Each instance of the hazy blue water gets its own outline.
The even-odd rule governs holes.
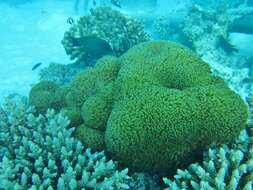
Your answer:
[[[43,62],[42,67],[48,66],[49,62],[68,63],[69,59],[66,55],[64,50],[60,42],[64,33],[70,26],[65,22],[69,16],[76,18],[81,15],[86,14],[90,7],[94,7],[93,0],[40,0],[2,0],[0,3],[0,27],[1,25],[0,36],[1,47],[0,56],[0,100],[10,93],[18,92],[25,95],[29,92],[30,86],[38,81],[38,71],[31,71],[32,66],[39,62]],[[184,15],[184,11],[188,9],[195,1],[205,7],[213,6],[212,2],[220,2],[216,1],[166,0],[121,0],[122,8],[118,10],[140,18],[151,19],[170,14],[171,19],[183,19]],[[231,34],[231,40],[239,50],[240,53],[246,56],[253,54],[253,39],[252,35],[238,34]],[[104,4],[111,5],[109,0],[102,1],[96,0],[97,5]],[[221,1],[229,4],[237,2],[235,1]],[[249,5],[252,5],[252,1],[249,1]]]

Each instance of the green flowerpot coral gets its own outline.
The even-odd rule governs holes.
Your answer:
[[[81,117],[81,112],[79,108],[75,107],[63,107],[65,108],[61,109],[61,112],[66,116],[67,116],[70,121],[70,123],[69,127],[72,128],[70,127],[75,127],[81,124],[82,124],[83,121]]]
[[[32,87],[32,88],[29,95],[29,103],[34,106],[35,106],[38,111],[40,112],[44,112],[49,108],[53,108],[57,110],[58,110],[65,105],[65,100],[64,95],[67,89],[67,87],[63,87],[61,88],[55,83],[51,81],[43,81]]]
[[[100,150],[100,151],[104,149],[105,145],[104,138],[104,133],[98,130],[90,128],[83,124],[78,127],[77,128],[75,132],[75,136],[87,147],[89,147],[96,150]]]
[[[209,66],[190,50],[182,45],[166,41],[152,41],[137,45],[118,58],[114,57],[105,57],[99,60],[95,67],[86,70],[78,75],[70,85],[66,98],[67,106],[79,108],[84,123],[76,129],[76,136],[87,146],[94,148],[103,149],[115,159],[119,160],[121,164],[137,171],[160,172],[171,171],[181,164],[193,159],[197,150],[215,144],[225,143],[235,138],[246,125],[248,114],[247,108],[240,96],[228,88],[222,79],[212,75]]]
[[[92,128],[102,130],[100,131],[105,131],[106,129],[106,125],[112,109],[113,99],[113,83],[110,83],[104,87],[100,92],[95,95],[92,96],[87,99],[82,106],[81,114],[84,121],[86,125]]]
[[[171,169],[192,156],[192,152],[199,148],[207,146],[213,143],[223,143],[232,140],[245,127],[248,115],[246,106],[240,97],[228,88],[223,81],[219,78],[212,76],[208,64],[204,62],[188,49],[180,45],[164,41],[155,41],[138,45],[130,50],[119,59],[122,65],[117,78],[116,82],[118,97],[108,121],[105,136],[106,148],[116,159],[120,160],[126,165],[138,170],[142,170],[158,172]]]
[[[78,74],[75,79],[71,82],[69,91],[67,94],[66,99],[68,106],[76,106],[81,107],[85,100],[89,97],[95,94],[102,89],[104,85],[113,81],[116,77],[120,66],[117,60],[117,58],[110,56],[106,56],[98,60],[95,68],[90,68],[86,69]]]

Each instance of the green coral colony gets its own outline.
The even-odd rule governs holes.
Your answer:
[[[230,142],[245,128],[248,116],[248,110],[240,96],[230,90],[222,79],[212,75],[209,66],[190,50],[182,45],[166,41],[151,41],[137,45],[119,57],[107,56],[100,59],[93,68],[88,68],[78,74],[72,82],[66,86],[57,86],[52,82],[42,82],[34,86],[29,95],[30,103],[42,112],[49,108],[53,108],[57,110],[64,110],[75,128],[75,135],[84,145],[95,150],[105,150],[108,155],[133,171],[162,172],[172,171],[182,164],[193,161],[195,157],[195,152],[213,144],[220,144]]]

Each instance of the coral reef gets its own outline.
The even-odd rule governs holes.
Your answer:
[[[160,181],[160,176],[156,175],[151,175],[147,173],[135,173],[131,175],[131,179],[129,183],[130,189],[135,190],[162,190],[161,184]]]
[[[68,105],[72,107],[81,107],[87,99],[87,98],[93,94],[97,93],[103,86],[105,86],[109,85],[107,88],[109,89],[110,84],[114,81],[119,70],[120,66],[117,59],[115,57],[107,56],[97,61],[96,68],[97,69],[89,68],[78,74],[72,82],[71,82],[69,91],[66,95],[66,100]]]
[[[214,51],[220,51],[220,49],[217,50],[218,37],[222,37],[227,40],[229,40],[228,37],[228,28],[230,23],[230,19],[229,18],[225,13],[226,12],[218,11],[206,10],[201,7],[197,5],[194,5],[189,11],[184,21],[184,25],[183,30],[185,34],[193,44],[193,46],[196,51],[201,57],[206,54],[206,51],[211,52],[215,52],[212,54],[218,54]],[[222,52],[222,54],[218,57],[215,59],[219,59],[221,56],[226,57],[224,54],[227,52]]]
[[[253,126],[253,90],[250,95],[248,103],[249,103],[249,109],[250,113],[249,124]]]
[[[75,133],[77,138],[87,147],[91,147],[96,150],[100,150],[100,151],[104,149],[105,147],[105,145],[104,132],[90,127],[88,127],[84,124],[83,124],[79,126],[78,127]]]
[[[119,160],[135,169],[160,172],[169,167],[175,167],[181,162],[191,158],[191,154],[194,150],[212,143],[220,143],[228,141],[234,138],[245,126],[247,118],[247,112],[246,107],[238,95],[236,95],[218,78],[212,76],[207,64],[202,61],[189,50],[179,45],[163,41],[146,43],[136,46],[130,50],[120,58],[122,65],[116,80],[116,85],[118,89],[117,99],[113,109],[108,120],[105,134],[106,150]],[[232,106],[235,101],[237,105]],[[242,110],[237,110],[240,106]],[[233,129],[228,126],[234,126]],[[229,115],[232,113],[236,115]]]
[[[231,144],[227,145],[223,145],[219,147],[214,147],[209,149],[204,155],[204,159],[203,163],[195,163],[190,165],[187,170],[178,169],[177,174],[175,175],[173,180],[166,178],[163,179],[167,186],[166,190],[185,190],[214,189],[218,189],[223,190],[227,189],[232,190],[240,189],[249,190],[253,188],[253,141],[252,132],[244,130],[236,140]]]
[[[158,35],[158,39],[169,40],[170,40],[172,35],[176,33],[175,28],[171,27],[167,20],[167,17],[163,16],[161,16],[154,20],[154,22],[152,26],[154,31],[156,35],[157,37]]]
[[[248,0],[233,0],[235,1],[225,0],[222,1],[218,0],[208,1],[208,3],[204,2],[200,0],[193,0],[193,3],[202,6],[206,9],[232,9],[239,8],[241,9],[247,7],[247,4]]]
[[[85,144],[92,148],[104,149],[114,158],[134,170],[154,172],[173,171],[180,163],[192,161],[195,151],[213,143],[225,143],[235,138],[246,125],[248,115],[246,106],[239,96],[228,88],[221,78],[212,76],[209,66],[190,50],[185,47],[175,43],[164,41],[153,41],[137,45],[118,58],[109,56],[99,60],[95,67],[84,70],[70,83],[66,98],[67,107],[74,107],[81,110],[81,115],[84,125],[78,126],[75,135]]]
[[[229,31],[229,27],[234,19],[226,12],[230,10],[225,9],[207,10],[197,5],[195,5],[189,12],[187,16],[184,21],[183,31],[186,37],[188,38],[198,55],[200,55],[202,59],[208,62],[212,68],[215,74],[222,77],[226,81],[230,87],[242,96],[244,100],[246,100],[252,88],[250,81],[250,69],[246,65],[248,59],[247,57],[236,54],[236,49],[230,44]]]
[[[76,107],[63,107],[65,108],[61,109],[61,112],[66,116],[67,116],[70,121],[69,127],[74,127],[78,126],[83,123],[83,121],[81,117],[81,113],[80,109],[79,109]]]
[[[245,7],[245,4],[237,2],[223,3],[219,1],[213,1],[207,4],[197,0],[191,9],[184,10],[184,13],[180,12],[176,14],[184,14],[180,18],[173,18],[173,14],[167,15],[155,20],[154,25],[154,31],[158,34],[160,39],[168,39],[182,43],[192,48],[204,61],[208,62],[213,71],[213,73],[223,78],[231,88],[242,96],[245,101],[247,100],[250,92],[253,88],[251,83],[252,79],[251,73],[252,69],[247,66],[247,62],[249,62],[250,57],[246,57],[237,53],[238,51],[231,43],[230,37],[229,33],[233,22],[236,18],[239,18],[243,15],[248,14],[253,12],[253,9]]]
[[[85,46],[85,44],[77,43],[77,46],[75,42],[84,37],[92,35],[104,40],[109,43],[116,56],[119,56],[133,46],[141,42],[149,40],[149,36],[145,32],[141,23],[136,20],[125,15],[118,11],[112,9],[108,7],[99,7],[93,10],[90,15],[81,17],[70,29],[70,30],[66,32],[62,41],[67,54],[70,55],[70,59],[75,60],[75,63],[86,65],[89,65],[86,60],[87,56],[86,52],[88,47]]]
[[[30,91],[29,98],[29,103],[32,105],[36,106],[36,109],[40,112],[44,112],[48,109],[46,108],[52,108],[58,110],[64,106],[65,105],[64,96],[67,90],[67,86],[65,89],[64,87],[60,88],[57,84],[51,81],[43,81],[33,86]]]
[[[167,186],[164,190],[175,190],[208,189],[252,189],[253,187],[253,122],[252,118],[253,114],[252,110],[253,104],[253,97],[251,94],[251,101],[249,102],[250,112],[251,112],[248,127],[242,131],[240,135],[231,143],[217,147],[213,147],[209,149],[204,154],[203,163],[196,163],[192,164],[186,169],[182,170],[178,169],[176,174],[173,179],[163,178],[164,182]]]
[[[92,153],[90,149],[85,149],[80,142],[71,136],[74,129],[66,129],[70,121],[60,113],[56,113],[52,110],[47,110],[46,114],[35,116],[35,112],[34,108],[30,107],[24,99],[15,102],[8,100],[3,107],[1,113],[5,113],[0,115],[0,148],[1,152],[0,167],[0,187],[7,190],[20,189],[81,189],[81,188],[106,190],[111,189],[129,189],[127,182],[129,180],[127,168],[121,171],[117,171],[117,163],[107,159],[103,152],[98,152]]]
[[[154,39],[167,40],[181,43],[182,44],[189,46],[189,42],[186,40],[188,40],[184,34],[182,29],[184,22],[183,24],[183,20],[187,15],[188,11],[183,9],[183,10],[174,10],[169,12],[165,15],[159,15],[154,18],[151,25],[152,36]]]
[[[41,69],[39,74],[40,80],[41,81],[50,81],[54,82],[58,85],[63,85],[73,80],[74,76],[82,70],[84,69],[82,68],[74,66],[76,65],[70,64],[67,65],[55,63],[50,63],[48,67]]]

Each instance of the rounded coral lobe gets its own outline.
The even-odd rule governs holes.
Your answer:
[[[179,164],[193,158],[197,149],[202,148],[214,143],[224,143],[234,139],[246,125],[248,114],[246,106],[240,96],[231,91],[220,78],[212,76],[209,66],[191,51],[183,46],[174,43],[163,41],[154,41],[138,45],[131,49],[125,54],[119,58],[122,65],[116,80],[117,91],[118,95],[108,121],[105,136],[106,148],[113,156],[124,164],[138,170],[156,172],[167,171],[174,168]]]

